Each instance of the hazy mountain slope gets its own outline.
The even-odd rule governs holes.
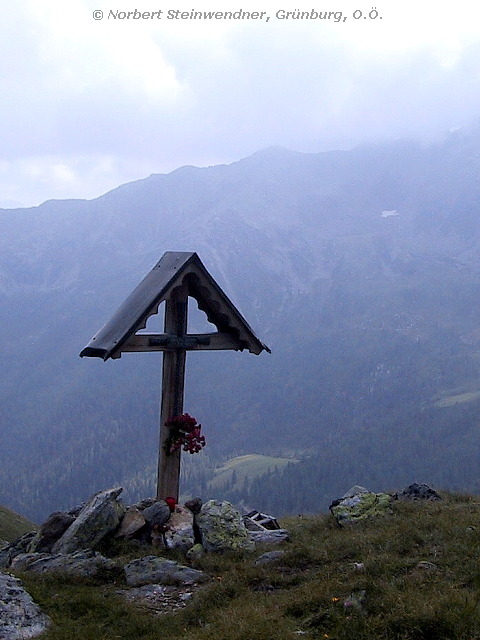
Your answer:
[[[361,432],[370,444],[360,452],[360,469],[384,458],[384,445],[393,444],[403,476],[412,475],[413,440],[387,438],[385,429],[406,430],[413,420],[431,446],[425,453],[425,465],[435,468],[439,450],[448,450],[448,420],[440,437],[430,438],[432,419],[422,419],[443,393],[480,389],[479,352],[479,242],[480,162],[479,131],[458,133],[433,148],[404,143],[313,155],[270,149],[230,165],[198,169],[189,167],[122,186],[93,201],[50,201],[37,208],[0,211],[0,348],[4,375],[0,382],[2,445],[0,453],[0,500],[37,519],[52,509],[78,501],[99,488],[138,474],[155,462],[161,360],[157,354],[130,354],[110,363],[78,358],[79,351],[166,250],[195,250],[262,339],[272,348],[273,354],[197,353],[188,355],[186,409],[202,421],[213,457],[255,452],[284,456],[320,454],[322,460],[341,450],[345,459],[357,451]],[[457,462],[470,447],[477,424],[474,411],[469,422],[461,419],[455,435]],[[312,474],[307,462],[296,465],[295,474]],[[474,481],[474,471],[462,474],[465,486]],[[465,409],[453,407],[451,421]],[[334,466],[323,483],[333,482]]]

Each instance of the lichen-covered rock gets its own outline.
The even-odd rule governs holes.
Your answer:
[[[50,624],[50,620],[33,601],[31,597],[23,587],[20,580],[10,575],[0,573],[0,638],[3,640],[24,640],[36,637],[43,633],[47,629]]]
[[[42,525],[28,546],[27,552],[50,553],[54,545],[68,528],[75,520],[75,517],[63,512],[54,512],[49,517]]]
[[[356,495],[347,495],[333,502],[330,506],[330,510],[336,519],[339,525],[351,524],[369,518],[391,513],[391,507],[392,497],[388,494],[382,493],[362,492]]]
[[[113,489],[102,491],[94,495],[83,508],[78,516],[52,548],[52,552],[67,554],[78,550],[94,548],[104,537],[117,528],[126,509],[117,499],[123,488],[119,487]]]
[[[132,536],[146,524],[146,520],[138,508],[134,506],[130,506],[123,517],[115,536],[119,538]]]
[[[18,555],[26,552],[32,539],[33,539],[37,532],[33,531],[25,534],[3,547],[0,551],[0,569],[8,568],[14,558]]]
[[[203,504],[200,512],[196,517],[196,523],[198,527],[202,542],[202,544],[206,551],[219,552],[229,550],[253,550],[255,546],[254,542],[250,539],[241,515],[228,501],[221,501],[211,500]]]
[[[194,544],[194,529],[193,531],[194,518],[193,514],[189,509],[177,505],[167,524],[167,528],[164,535],[165,546],[169,549],[177,549],[186,553]]]
[[[129,586],[135,587],[148,584],[165,584],[170,585],[175,584],[179,585],[192,584],[204,582],[209,579],[208,575],[201,571],[196,570],[168,559],[156,556],[146,556],[141,558],[134,560],[126,565],[124,569],[125,571],[126,581]]]
[[[91,550],[84,550],[69,554],[30,553],[18,555],[13,561],[11,567],[12,571],[37,573],[41,574],[60,573],[66,574],[71,576],[86,577],[95,577],[101,572],[112,569],[116,566],[114,562],[106,558],[100,554]]]

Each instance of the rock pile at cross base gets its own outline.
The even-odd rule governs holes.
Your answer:
[[[48,627],[50,620],[37,607],[18,579],[1,571],[66,574],[75,577],[94,577],[102,573],[119,570],[118,562],[103,556],[99,549],[108,555],[108,549],[117,539],[127,539],[139,548],[139,557],[124,565],[123,570],[130,593],[125,592],[126,597],[150,598],[159,594],[175,605],[172,585],[176,585],[183,600],[189,596],[185,589],[209,581],[209,575],[188,565],[204,553],[231,550],[253,551],[259,542],[277,543],[288,539],[288,532],[280,528],[275,520],[254,512],[256,517],[243,517],[230,503],[211,500],[203,504],[198,498],[181,505],[170,506],[163,500],[150,499],[125,507],[119,498],[122,488],[118,487],[97,493],[83,505],[65,512],[54,512],[37,530],[26,534],[0,549],[0,638],[7,640],[21,640],[39,635]],[[163,549],[175,549],[184,553],[187,565],[151,554],[151,546]],[[149,555],[142,555],[142,548],[150,551]]]
[[[228,502],[211,500],[203,504],[198,498],[181,505],[170,507],[164,500],[148,499],[126,508],[118,497],[123,489],[119,487],[96,493],[86,504],[66,512],[55,512],[41,525],[38,531],[25,534],[0,550],[0,568],[45,573],[58,571],[67,574],[93,577],[100,571],[111,568],[114,563],[99,553],[98,548],[107,549],[109,544],[118,539],[128,539],[141,548],[148,545],[161,548],[181,550],[187,558],[206,552],[219,552],[227,550],[254,550],[256,544],[264,542],[279,542],[288,539],[288,533],[280,528],[272,517],[264,525],[250,517],[244,517]],[[135,586],[149,583],[147,564],[145,562],[145,578],[136,578]],[[172,581],[171,570],[164,580]],[[155,583],[160,580],[155,569]],[[183,582],[180,570],[178,581]],[[128,583],[129,570],[125,567]]]

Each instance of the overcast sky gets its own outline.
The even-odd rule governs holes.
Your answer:
[[[412,137],[427,141],[480,119],[480,3],[462,0],[450,3],[425,0],[381,0],[375,4],[361,0],[298,1],[294,0],[174,0],[11,0],[2,7],[0,30],[0,205],[35,205],[52,198],[93,198],[123,183],[155,173],[168,172],[184,164],[205,165],[232,162],[272,144],[309,152],[351,147],[366,142]],[[265,11],[263,19],[238,20],[168,19],[168,10],[188,11]],[[331,11],[330,19],[280,19],[287,11]],[[133,10],[156,13],[151,19],[120,18]]]

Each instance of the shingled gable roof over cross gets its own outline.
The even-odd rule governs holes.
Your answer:
[[[230,349],[241,350],[248,349],[251,353],[259,354],[264,350],[270,352],[269,348],[257,338],[246,321],[209,273],[195,252],[166,252],[158,262],[83,350],[79,356],[100,357],[105,361],[111,358],[119,358],[123,352],[142,351],[164,351],[170,349],[200,350],[205,349]],[[181,337],[168,334],[137,334],[138,331],[145,328],[149,317],[158,312],[159,305],[170,297],[171,292],[179,286],[186,286],[189,296],[197,301],[199,309],[205,312],[209,321],[216,326],[218,332],[209,334],[188,334]]]

